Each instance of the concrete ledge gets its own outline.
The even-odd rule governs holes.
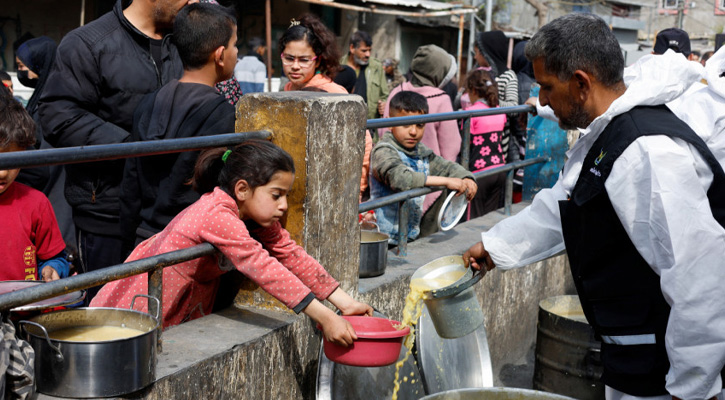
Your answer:
[[[253,399],[257,400],[296,399],[313,399],[316,385],[317,362],[321,337],[309,318],[284,312],[237,306],[172,328],[163,333],[163,352],[158,355],[157,382],[143,391],[122,398],[129,399]],[[505,272],[493,270],[475,288],[485,314],[487,331],[497,385],[503,385],[499,376],[502,369],[525,358],[535,342],[538,302],[547,297],[574,292],[565,256],[559,256],[521,269]],[[379,277],[360,279],[358,299],[367,302],[391,318],[400,318],[411,275],[417,268],[438,257],[462,253],[480,238],[480,233],[506,217],[500,212],[493,212],[481,218],[461,224],[451,231],[438,233],[409,244],[407,257],[401,258],[389,252],[388,265],[385,274]],[[526,204],[514,205],[512,212],[519,212]],[[56,399],[42,394],[38,399]]]

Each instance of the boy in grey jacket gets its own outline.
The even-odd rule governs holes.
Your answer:
[[[466,196],[468,202],[476,195],[477,187],[473,175],[460,165],[442,158],[420,142],[423,137],[425,124],[420,124],[392,127],[390,132],[386,132],[371,154],[371,177],[370,182],[371,200],[398,192],[426,186],[442,186]],[[424,96],[411,91],[400,91],[390,101],[390,117],[400,117],[428,114],[428,105]],[[390,236],[389,244],[398,244],[398,206],[395,204],[376,209],[376,216],[380,230]],[[419,238],[424,211],[423,206],[423,196],[407,200],[408,212],[408,240]],[[435,204],[429,210],[438,209]],[[440,196],[439,202],[446,197]]]

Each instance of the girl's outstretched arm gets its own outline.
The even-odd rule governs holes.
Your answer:
[[[356,301],[340,288],[339,287],[329,295],[327,299],[341,311],[343,315],[362,315],[373,316],[373,308],[367,304]]]
[[[346,347],[352,344],[357,337],[351,324],[340,316],[324,305],[316,299],[315,299],[302,311],[321,326],[325,339],[330,342]]]

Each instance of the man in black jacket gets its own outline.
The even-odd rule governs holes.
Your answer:
[[[143,96],[155,90],[172,79],[178,79],[184,72],[177,51],[171,42],[170,33],[175,15],[190,0],[132,0],[118,0],[113,10],[94,21],[69,33],[60,43],[55,61],[40,100],[39,115],[46,140],[54,146],[59,147],[120,143],[129,140],[134,110]],[[73,210],[73,218],[76,226],[81,265],[85,272],[117,264],[123,261],[119,222],[119,194],[124,162],[119,160],[66,166],[67,176],[65,195]],[[87,301],[95,294],[92,290]]]

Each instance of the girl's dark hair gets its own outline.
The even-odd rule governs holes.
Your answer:
[[[475,69],[468,73],[465,83],[465,88],[470,92],[474,92],[477,97],[484,99],[489,107],[498,107],[499,103],[498,94],[498,87],[496,82],[492,79],[491,72],[481,69]]]
[[[196,162],[194,176],[191,181],[194,190],[201,194],[212,191],[215,186],[219,186],[228,193],[234,193],[234,187],[239,180],[245,180],[253,190],[257,187],[265,185],[270,181],[274,174],[281,171],[295,173],[294,164],[291,156],[285,151],[267,140],[257,139],[250,139],[231,149],[231,153],[227,156],[226,161],[221,160],[228,148],[216,148],[203,151]]]
[[[311,14],[304,14],[300,19],[298,25],[290,26],[279,39],[278,46],[280,52],[284,52],[287,43],[301,40],[305,40],[312,49],[320,62],[318,69],[321,73],[333,79],[340,69],[339,62],[341,55],[335,36],[322,22],[319,18]]]
[[[33,120],[21,103],[17,102],[10,94],[7,90],[0,97],[0,148],[6,148],[12,145],[15,145],[22,149],[26,149],[34,144],[36,140],[36,126]]]

